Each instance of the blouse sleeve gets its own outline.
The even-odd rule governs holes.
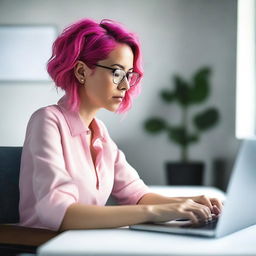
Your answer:
[[[116,200],[117,198],[118,203],[124,205],[133,204],[137,204],[143,195],[150,192],[149,189],[140,178],[137,172],[126,160],[126,158],[123,152],[119,149],[118,148],[117,152],[115,164],[115,169],[114,186],[112,191],[112,195]]]
[[[32,116],[28,127],[26,144],[24,146],[24,155],[23,164],[30,168],[31,168],[32,182],[32,188],[36,202],[35,209],[35,213],[42,225],[49,228],[58,231],[67,208],[73,203],[78,202],[78,191],[77,186],[73,183],[72,178],[66,169],[63,153],[60,131],[58,125],[58,120],[54,113],[46,109],[41,109]]]

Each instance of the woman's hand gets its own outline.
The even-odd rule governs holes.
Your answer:
[[[214,198],[210,198],[204,195],[199,195],[201,196],[195,196],[190,198],[197,203],[202,204],[209,207],[212,213],[216,215],[219,215],[221,213],[223,206],[223,205],[220,199]]]
[[[210,209],[211,213],[217,216],[221,213],[223,206],[223,204],[220,199],[216,198],[210,198],[204,195],[198,195],[200,196],[187,197],[183,197],[171,198],[175,201],[173,202],[183,202],[187,200],[188,199],[190,199],[199,204],[205,205],[206,206]]]
[[[182,218],[189,219],[195,224],[208,221],[212,219],[212,215],[211,211],[209,207],[201,203],[198,203],[191,199],[180,200],[180,202],[177,202],[166,204],[148,205],[149,215],[150,213],[149,221],[152,222],[164,222],[168,221]]]
[[[156,218],[156,221],[167,221],[176,219],[181,218],[186,218],[191,219],[195,224],[199,221],[203,221],[210,220],[221,213],[223,205],[220,199],[214,198],[210,198],[204,195],[197,196],[191,197],[168,197],[153,193],[148,193],[141,198],[138,204],[142,205],[146,205],[150,207],[151,211],[153,214],[153,218]],[[161,214],[164,214],[161,219]],[[154,221],[153,219],[148,221]]]

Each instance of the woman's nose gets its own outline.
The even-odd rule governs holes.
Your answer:
[[[126,91],[130,89],[130,86],[128,81],[126,77],[124,77],[124,79],[120,82],[119,86],[118,86],[120,90],[126,90]]]

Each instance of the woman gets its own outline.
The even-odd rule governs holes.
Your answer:
[[[111,139],[103,122],[95,117],[98,110],[104,108],[112,112],[123,113],[130,109],[133,97],[138,95],[140,89],[139,85],[143,74],[141,63],[141,53],[139,43],[135,35],[129,32],[118,23],[110,20],[103,20],[99,23],[88,19],[83,19],[65,29],[53,44],[53,54],[48,63],[48,72],[57,86],[65,91],[65,96],[61,98],[57,105],[53,105],[42,108],[33,113],[27,127],[26,136],[22,154],[20,178],[20,224],[25,226],[57,230],[107,228],[111,228],[146,222],[162,222],[180,218],[186,218],[191,219],[193,223],[210,220],[213,215],[218,215],[221,210],[221,202],[217,199],[203,196],[176,198],[167,197],[152,193],[139,177],[137,173],[127,162],[123,153]],[[120,206],[104,206],[110,195],[114,196],[119,202]]]

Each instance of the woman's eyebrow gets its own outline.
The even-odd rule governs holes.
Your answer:
[[[123,65],[119,64],[114,64],[110,66],[118,66],[124,70],[125,70],[125,67]],[[130,70],[134,69],[132,68],[128,69]]]

